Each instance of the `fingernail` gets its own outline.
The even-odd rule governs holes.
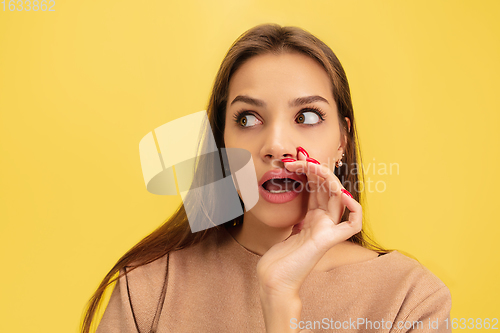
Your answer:
[[[319,165],[320,163],[320,162],[312,158],[308,157],[307,156],[306,161],[314,163]]]
[[[297,160],[290,158],[285,158],[280,160],[283,162],[294,162]]]
[[[297,151],[300,152],[301,152],[307,157],[309,157],[309,155],[305,149],[299,146],[298,148],[297,146]]]
[[[341,189],[342,192],[347,195],[351,197],[352,199],[353,197],[350,193],[350,192],[344,189]]]

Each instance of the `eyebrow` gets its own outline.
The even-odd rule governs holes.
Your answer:
[[[320,101],[329,104],[326,99],[318,95],[300,97],[290,101],[289,104],[290,107],[294,107],[312,103]],[[237,102],[242,102],[259,107],[264,107],[267,105],[264,101],[257,99],[244,95],[237,95],[233,100],[230,105],[232,105]]]

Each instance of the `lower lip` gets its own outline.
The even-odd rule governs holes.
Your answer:
[[[259,191],[262,197],[267,201],[271,203],[279,204],[284,203],[291,201],[297,197],[297,196],[301,193],[294,190],[288,192],[280,193],[272,193],[266,190],[261,186],[259,186]]]

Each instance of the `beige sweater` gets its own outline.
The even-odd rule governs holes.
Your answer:
[[[194,246],[171,253],[147,265],[139,267],[117,282],[96,333],[131,332],[213,332],[222,333],[265,332],[265,328],[258,290],[256,266],[261,257],[249,251],[236,242],[227,230],[223,229]],[[343,332],[451,332],[450,324],[451,295],[445,284],[418,262],[396,251],[363,262],[341,266],[326,272],[312,271],[299,290],[302,303],[302,318],[290,318],[290,326],[300,332]]]

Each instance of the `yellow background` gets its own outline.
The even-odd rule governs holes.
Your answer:
[[[498,226],[499,151],[500,1],[332,1],[56,1],[55,12],[0,11],[0,283],[0,332],[77,332],[84,306],[102,278],[121,255],[165,220],[181,202],[179,197],[156,196],[145,191],[137,146],[142,137],[159,125],[206,108],[210,89],[220,62],[233,40],[255,24],[271,22],[302,27],[327,42],[342,62],[350,83],[364,161],[371,181],[385,183],[385,191],[367,193],[368,203],[365,213],[376,238],[386,247],[411,253],[447,284],[453,296],[452,318],[500,318]],[[400,174],[378,175],[379,163],[397,163]]]

